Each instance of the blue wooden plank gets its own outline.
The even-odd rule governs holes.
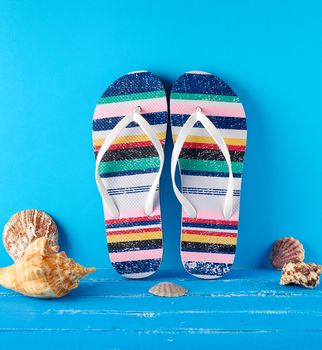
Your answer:
[[[59,335],[71,342],[76,339],[81,339],[83,345],[96,341],[95,348],[105,347],[127,348],[125,338],[135,345],[154,343],[168,345],[174,344],[179,345],[188,337],[190,344],[204,344],[199,340],[209,338],[204,342],[205,346],[214,339],[221,344],[228,344],[232,341],[242,344],[248,341],[255,346],[255,339],[273,339],[278,343],[291,335],[300,338],[293,344],[304,344],[306,335],[314,339],[321,339],[322,331],[322,298],[321,287],[311,291],[300,287],[292,287],[278,286],[280,272],[272,270],[234,270],[223,279],[211,281],[199,280],[179,271],[163,271],[145,280],[127,280],[108,270],[102,269],[81,282],[80,287],[68,296],[58,300],[43,300],[28,298],[0,288],[0,348],[14,338],[26,340],[35,336],[45,342],[55,338],[59,339]],[[154,283],[169,280],[187,287],[190,293],[184,297],[171,299],[154,297],[147,292]]]
[[[89,329],[93,331],[102,331],[116,329],[124,329],[133,331],[144,330],[161,330],[166,331],[175,330],[182,331],[201,327],[213,331],[241,330],[246,331],[263,330],[267,331],[276,330],[314,330],[318,331],[322,330],[322,311],[306,310],[295,310],[290,307],[284,307],[278,310],[274,307],[266,308],[250,307],[240,302],[239,310],[229,309],[229,305],[222,309],[209,307],[205,309],[179,310],[170,303],[162,309],[143,306],[132,307],[128,306],[127,310],[120,310],[116,307],[104,309],[102,303],[94,305],[93,309],[81,310],[77,308],[22,312],[16,311],[1,313],[1,320],[0,330],[13,330],[17,328],[24,330],[44,330],[48,329],[63,330],[80,330]]]
[[[48,350],[71,349],[93,349],[97,350],[104,349],[116,349],[135,350],[151,348],[152,349],[173,349],[177,350],[184,349],[219,349],[223,347],[226,349],[269,350],[301,350],[305,349],[316,350],[321,350],[321,332],[312,331],[308,332],[301,331],[293,332],[270,331],[266,332],[262,331],[245,332],[239,331],[229,331],[225,332],[217,331],[209,331],[205,329],[198,329],[194,330],[179,332],[175,331],[164,332],[160,331],[151,331],[125,332],[117,330],[113,330],[108,332],[87,332],[89,331],[75,332],[68,331],[62,332],[48,331],[26,332],[1,332],[0,344],[1,349],[20,350],[22,346],[26,349],[37,349],[39,348]]]

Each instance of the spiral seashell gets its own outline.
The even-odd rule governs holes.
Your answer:
[[[182,296],[186,294],[188,290],[178,285],[168,282],[160,282],[154,286],[149,289],[149,292],[154,295],[162,297],[177,297]]]
[[[73,289],[78,288],[78,281],[95,270],[95,268],[86,268],[76,263],[71,259],[68,258],[64,252],[57,253],[59,246],[51,247],[50,242],[47,237],[42,237],[33,241],[27,248],[23,257],[13,265],[0,269],[0,284],[4,287],[18,292],[25,295],[35,297],[56,298],[61,297],[67,294]]]
[[[46,237],[50,245],[54,246],[58,244],[58,232],[56,224],[50,216],[41,210],[29,209],[31,210],[25,210],[18,212],[11,217],[6,225],[5,225],[3,233],[3,240],[5,248],[14,261],[20,260],[23,256],[29,244],[38,238],[42,237]]]
[[[292,237],[286,237],[278,240],[274,242],[271,253],[270,258],[271,263],[274,268],[280,269],[287,263],[291,262],[296,263],[304,261],[304,248],[300,241]]]
[[[319,284],[320,280],[320,275],[322,272],[322,266],[312,263],[306,263],[302,262],[296,263],[290,263],[285,264],[282,270],[282,274],[280,284],[282,285],[295,284],[303,286],[307,288],[315,288]]]

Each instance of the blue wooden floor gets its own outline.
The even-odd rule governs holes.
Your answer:
[[[147,280],[126,280],[109,270],[101,269],[81,282],[80,287],[68,296],[58,300],[42,300],[27,298],[0,288],[0,349],[21,348],[22,344],[27,348],[58,349],[72,348],[85,349],[143,349],[149,346],[155,349],[179,349],[183,348],[212,349],[223,346],[227,348],[254,349],[322,349],[322,291],[320,287],[312,291],[299,287],[279,286],[280,272],[271,270],[257,270],[235,269],[223,279],[211,281],[198,280],[181,271],[161,271]],[[187,296],[178,298],[158,298],[149,294],[148,289],[159,281],[173,281],[187,288],[189,292]]]

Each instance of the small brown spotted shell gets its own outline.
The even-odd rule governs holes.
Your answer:
[[[319,284],[320,280],[319,276],[322,272],[322,266],[312,263],[306,263],[302,262],[296,263],[290,263],[285,264],[282,270],[282,274],[280,282],[281,285],[295,284],[303,286],[307,288],[315,288]]]
[[[156,296],[163,297],[177,297],[182,296],[186,294],[188,290],[178,285],[168,282],[160,282],[154,286],[149,289],[150,293]]]
[[[11,217],[6,225],[5,225],[3,233],[3,240],[5,248],[14,261],[18,261],[23,257],[28,246],[35,240],[41,237],[46,237],[50,246],[56,246],[58,243],[58,230],[56,224],[50,216],[41,210],[29,209],[31,210],[25,210],[18,212]]]
[[[300,241],[292,237],[286,237],[278,240],[274,242],[271,253],[270,258],[271,263],[274,268],[281,269],[285,264],[290,262],[295,263],[302,262],[304,259],[304,248]]]

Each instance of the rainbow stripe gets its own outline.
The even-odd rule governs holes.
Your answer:
[[[197,106],[201,107],[203,112],[221,132],[229,150],[231,159],[234,178],[234,216],[229,220],[225,220],[222,213],[223,203],[227,185],[228,168],[224,157],[215,141],[211,138],[200,122],[196,123],[186,141],[180,154],[179,161],[181,176],[182,191],[196,208],[198,216],[194,219],[189,218],[183,210],[182,215],[181,258],[185,269],[194,276],[207,279],[219,278],[229,271],[234,261],[237,243],[239,208],[239,201],[247,132],[245,112],[239,98],[231,88],[219,78],[204,72],[190,72],[180,76],[174,84],[172,89],[170,103],[172,132],[174,143],[182,127]]]
[[[107,239],[108,243],[109,256],[113,266],[118,273],[128,278],[142,278],[150,275],[158,269],[161,263],[163,251],[162,242],[162,231],[159,202],[155,208],[154,213],[149,217],[145,216],[144,209],[146,197],[154,178],[159,170],[160,164],[157,152],[149,138],[136,123],[131,123],[124,129],[104,156],[99,166],[99,172],[107,191],[113,198],[121,214],[119,219],[110,219],[104,209]],[[164,89],[161,82],[156,76],[149,72],[142,71],[125,75],[114,82],[103,94],[99,100],[94,113],[93,124],[93,142],[95,157],[103,143],[113,129],[125,115],[134,111],[137,106],[141,106],[141,114],[153,128],[161,143],[165,142],[167,122],[167,103]]]

